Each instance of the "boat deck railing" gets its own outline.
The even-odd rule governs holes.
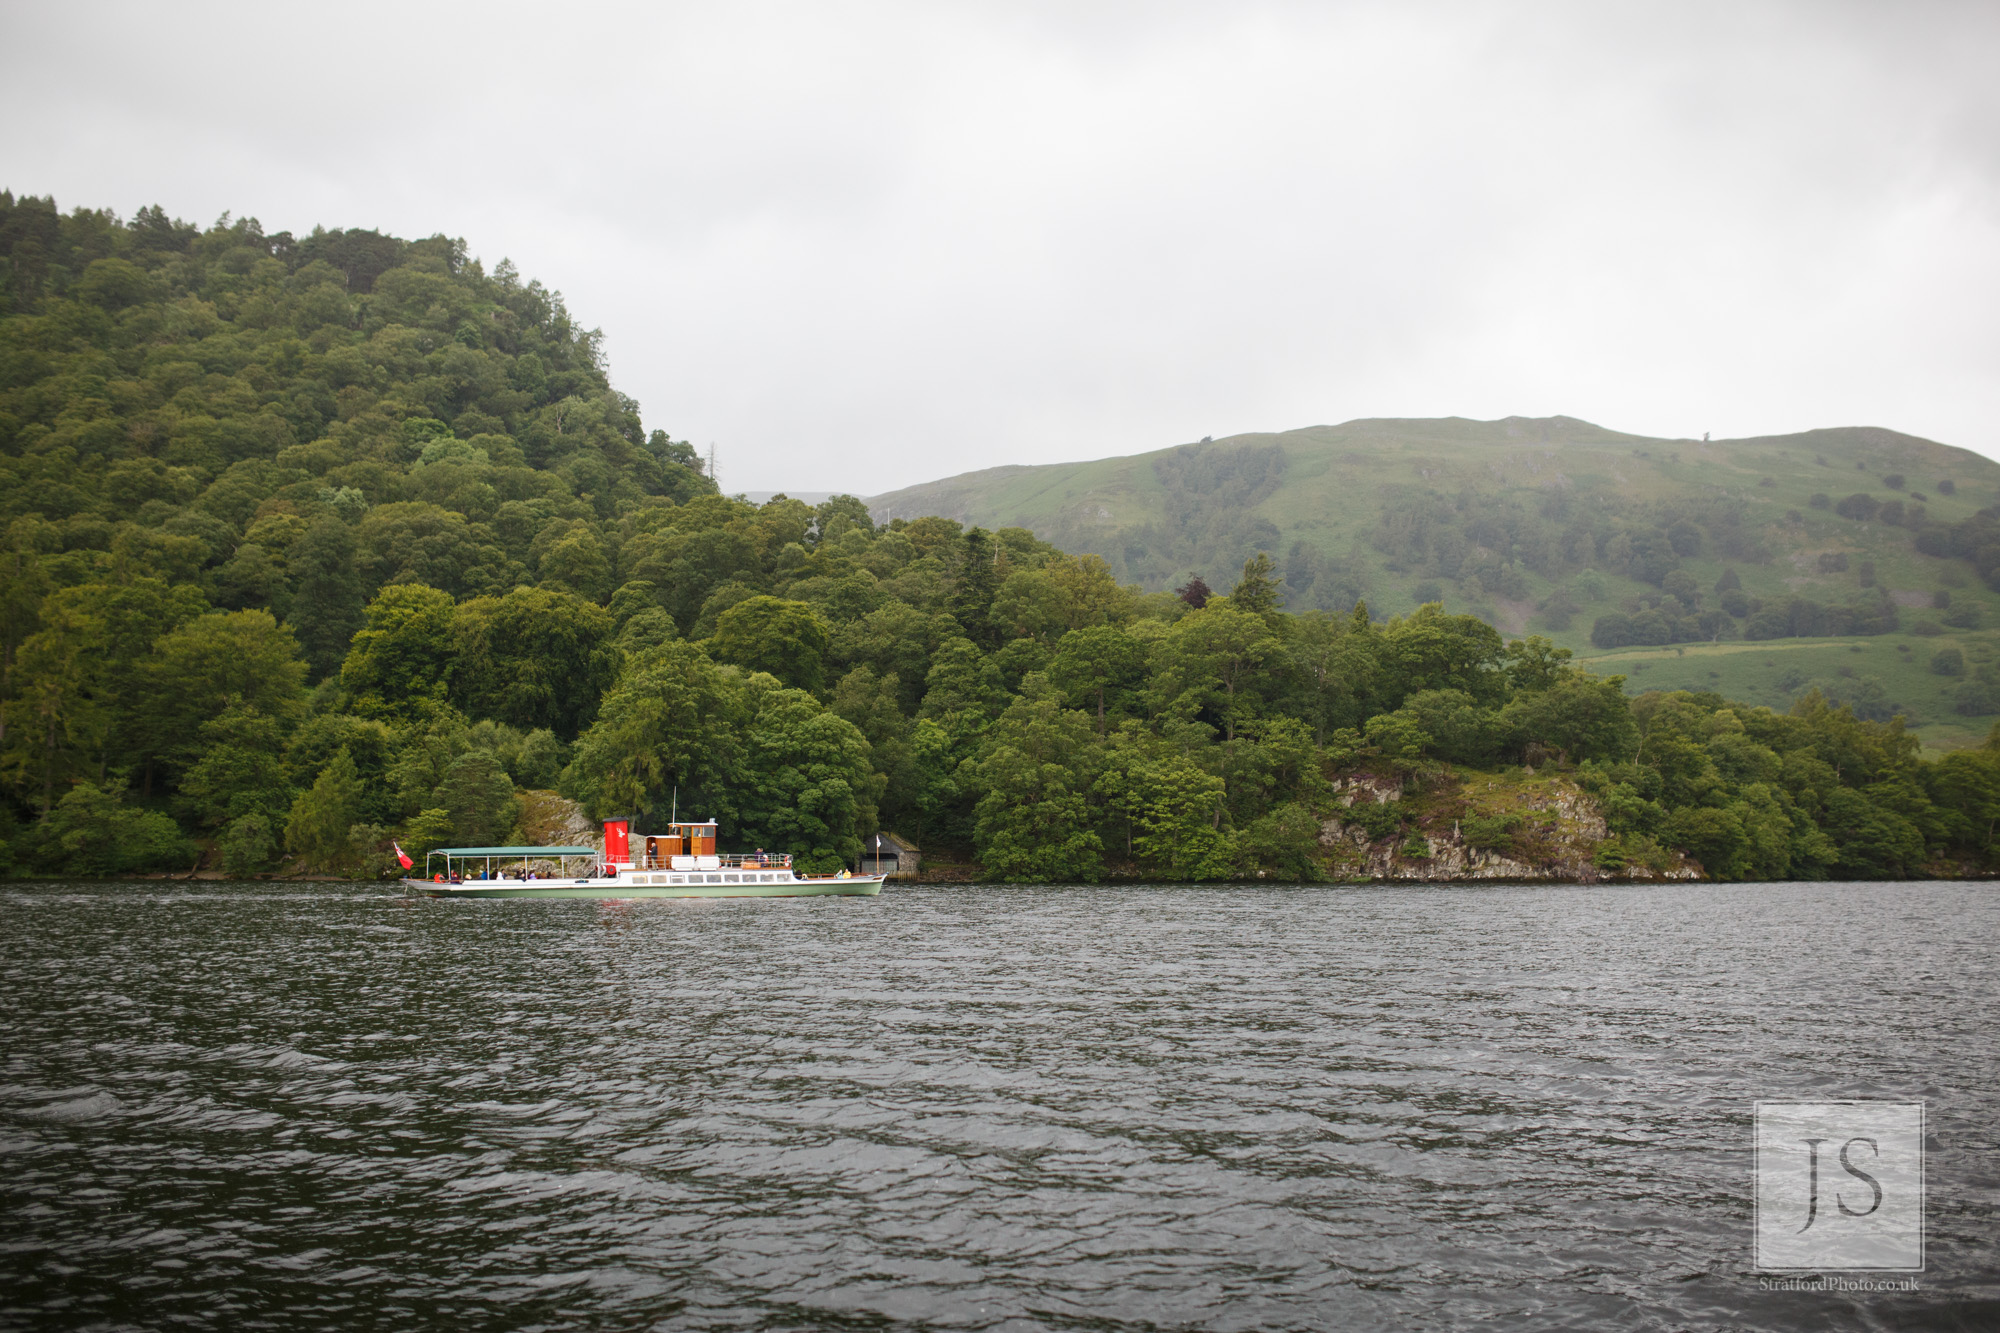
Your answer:
[[[705,862],[710,858],[719,863],[719,869],[788,869],[793,861],[790,854],[779,853],[711,854],[700,859]],[[666,856],[637,856],[629,863],[620,863],[622,868],[638,870],[672,870],[671,859]],[[712,868],[704,864],[700,868]]]

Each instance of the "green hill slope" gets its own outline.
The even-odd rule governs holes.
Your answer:
[[[1979,510],[2000,501],[2000,465],[1966,450],[1870,426],[1718,441],[1653,439],[1560,418],[1371,420],[1207,441],[1117,459],[979,471],[877,496],[868,503],[879,519],[938,513],[988,527],[1022,526],[1068,551],[1100,553],[1123,579],[1160,590],[1199,574],[1220,588],[1259,550],[1278,561],[1291,609],[1345,610],[1361,598],[1380,616],[1435,599],[1485,618],[1510,635],[1540,632],[1646,687],[1705,688],[1780,707],[1813,684],[1871,714],[1906,713],[1933,745],[1952,746],[1984,733],[2000,704],[2000,598],[1978,576]]]

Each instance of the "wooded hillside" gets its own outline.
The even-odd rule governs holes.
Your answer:
[[[1900,713],[1936,749],[1977,743],[2000,714],[2000,595],[1989,576],[2000,557],[2000,464],[1963,450],[1879,428],[1844,428],[1742,440],[1655,440],[1560,417],[1498,420],[1373,420],[1205,441],[1128,457],[988,470],[919,485],[870,500],[878,518],[931,512],[990,527],[1021,525],[1068,551],[1102,554],[1118,577],[1155,590],[1234,571],[1260,550],[1275,558],[1287,609],[1344,611],[1364,598],[1380,617],[1436,600],[1518,635],[1535,633],[1650,686],[1712,690],[1782,710],[1813,689],[1879,721]],[[1965,669],[1943,674],[1929,665],[1942,649],[1955,652]]]
[[[1416,820],[1533,861],[1538,833],[1518,817],[1453,803],[1467,772],[1527,766],[1564,773],[1601,803],[1611,834],[1594,855],[1606,873],[1687,853],[1718,878],[1917,875],[1989,867],[2000,804],[2000,746],[1991,741],[1927,763],[1900,721],[1869,719],[1811,689],[1784,712],[1733,704],[1714,691],[1625,694],[1625,677],[1581,671],[1567,647],[1431,603],[1382,619],[1340,592],[1333,606],[1284,607],[1287,566],[1255,549],[1229,577],[1145,591],[1098,555],[932,515],[877,522],[855,497],[753,504],[717,495],[690,448],[643,426],[556,295],[440,236],[412,243],[362,230],[266,235],[253,219],[196,229],[150,208],[130,220],[0,195],[0,843],[16,873],[105,874],[191,868],[386,873],[390,850],[541,839],[575,800],[593,815],[718,817],[729,847],[791,851],[808,870],[837,868],[880,826],[1009,880],[1324,878],[1353,869],[1325,830],[1333,814],[1425,855]],[[1670,626],[1729,611],[1729,587],[1684,586],[1690,539],[1754,566],[1759,532],[1724,509],[1623,548],[1623,573],[1660,595],[1645,611]],[[1412,505],[1379,539],[1419,564],[1502,517],[1454,507],[1448,521]],[[1988,514],[1920,529],[1947,559],[1991,575]],[[1344,810],[1337,781],[1380,771],[1425,800]],[[1975,683],[1982,663],[1944,645],[1928,670]],[[1207,499],[1173,518],[1193,532],[1223,519]],[[1229,496],[1227,479],[1202,475],[1184,489]]]

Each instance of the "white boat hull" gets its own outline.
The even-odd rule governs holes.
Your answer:
[[[439,898],[588,898],[592,899],[877,896],[887,876],[800,877],[787,870],[731,870],[699,872],[643,871],[608,877],[473,880],[455,883],[406,877],[402,882],[409,890]]]

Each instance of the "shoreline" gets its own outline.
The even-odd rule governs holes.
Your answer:
[[[1266,875],[1212,879],[1175,879],[1153,874],[1112,874],[1090,881],[1014,881],[984,877],[977,867],[949,866],[943,874],[928,872],[910,876],[890,875],[884,887],[971,887],[1059,885],[1072,888],[1119,888],[1141,886],[1284,887],[1355,887],[1434,884],[1443,885],[1626,887],[1638,885],[1731,883],[1745,885],[1800,883],[1960,883],[2000,881],[2000,871],[1963,868],[1958,872],[1896,878],[1754,879],[1719,881],[1700,873],[1665,875],[1652,872],[1596,875],[1421,873],[1415,869],[1390,875],[1336,876],[1307,880],[1277,878]],[[145,883],[342,884],[395,885],[396,879],[366,879],[326,874],[232,877],[220,871],[205,870],[194,874],[162,873],[109,876],[12,876],[11,882]]]

